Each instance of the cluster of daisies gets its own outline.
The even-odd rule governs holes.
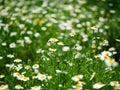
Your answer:
[[[50,0],[39,0],[41,1],[34,0],[30,0],[32,1],[26,0],[15,1],[0,0],[4,1],[4,5],[0,5],[0,70],[1,68],[0,77],[0,90],[55,90],[61,88],[58,90],[65,90],[69,88],[73,90],[83,90],[86,85],[90,86],[91,84],[86,82],[83,77],[88,77],[89,70],[82,70],[80,66],[89,66],[92,61],[93,63],[91,56],[98,58],[104,62],[107,67],[106,69],[110,69],[112,71],[114,67],[119,66],[117,62],[114,60],[113,56],[117,53],[113,47],[107,51],[103,51],[97,55],[95,54],[102,50],[102,47],[109,46],[109,41],[106,40],[105,36],[107,36],[107,30],[109,30],[109,25],[105,24],[108,20],[108,18],[104,16],[106,12],[104,9],[99,10],[99,9],[96,5],[92,6],[88,6],[87,8],[83,8],[86,4],[88,0],[69,0],[66,2],[65,0],[61,1],[57,0],[52,1]],[[92,84],[93,89],[100,89],[108,85],[101,82]],[[120,89],[120,85],[118,81],[111,81],[109,85],[113,86],[116,89]],[[96,73],[93,73],[88,81],[92,82],[95,77]],[[75,74],[80,72],[84,72],[88,72],[85,76],[81,74]],[[114,9],[109,12],[111,14],[115,14]],[[99,13],[100,16],[96,19],[96,13]],[[91,67],[89,71],[95,71]],[[86,60],[90,58],[92,60]],[[97,60],[94,62],[97,64]],[[95,68],[100,68],[99,66]],[[106,0],[102,0],[103,2]],[[89,8],[89,10],[86,9]]]
[[[117,63],[113,57],[113,55],[117,54],[117,52],[116,52],[114,47],[110,47],[112,48],[109,48],[109,51],[105,51],[101,52],[101,54],[95,56],[95,57],[100,59],[100,60],[104,61],[104,62],[109,69],[111,69],[111,67],[115,67],[118,66],[118,61]]]
[[[81,74],[77,75],[76,75],[72,77],[72,80],[76,82],[77,82],[77,84],[71,87],[74,88],[69,90],[84,90],[83,86],[87,84],[83,81],[80,81],[83,79],[83,75]],[[114,87],[115,90],[119,90],[120,88],[120,83],[117,81],[110,81],[110,84],[109,82],[108,86],[110,86]],[[106,87],[106,84],[105,84],[101,82],[96,82],[98,83],[93,84],[93,89],[100,89],[104,87],[105,85]],[[90,79],[90,82],[92,80],[95,74],[96,73],[93,73]]]

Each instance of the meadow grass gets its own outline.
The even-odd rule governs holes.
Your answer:
[[[120,51],[120,33],[119,28],[120,18],[118,10],[119,4],[118,6],[119,1],[114,2],[110,0],[104,0],[95,2],[96,0],[91,1],[87,0],[40,0],[10,0],[12,1],[5,0],[1,0],[0,3],[0,54],[0,90],[95,90],[93,89],[107,90],[120,89],[120,70],[119,72],[120,67],[119,63]]]

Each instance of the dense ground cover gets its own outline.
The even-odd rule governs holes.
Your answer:
[[[120,64],[119,66],[120,48],[120,12],[119,13],[120,4],[119,6],[120,1],[118,0],[114,1],[110,0],[9,0],[0,0],[0,7],[0,90],[54,90],[92,90],[96,89],[107,90],[120,89]]]

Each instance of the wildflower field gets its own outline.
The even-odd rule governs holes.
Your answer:
[[[120,5],[120,0],[0,0],[0,90],[93,90],[97,89],[104,90],[120,90],[120,43],[120,11],[119,13]]]

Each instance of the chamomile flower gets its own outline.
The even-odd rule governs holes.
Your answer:
[[[69,46],[64,46],[62,49],[62,51],[66,52],[70,50]]]
[[[8,87],[8,85],[1,84],[0,86],[0,90],[9,90]]]
[[[96,34],[98,31],[98,27],[96,26],[91,27],[92,31],[93,29]]]
[[[113,47],[109,48],[109,51],[115,51],[115,49],[116,48]]]
[[[62,87],[62,84],[57,85],[60,87]]]
[[[81,81],[79,81],[74,87],[73,85],[74,90],[82,90],[83,89],[83,85],[85,85],[85,82]]]
[[[105,60],[109,58],[112,54],[111,52],[107,51],[103,51],[100,56],[101,61],[102,60]]]
[[[75,59],[77,59],[81,57],[82,56],[81,53],[77,52],[75,56]]]
[[[46,80],[46,78],[47,78],[45,74],[40,74],[40,72],[37,76],[38,80],[39,80],[41,81]]]
[[[19,80],[24,81],[28,81],[29,79],[30,78],[23,75],[20,75],[16,78]]]
[[[34,34],[34,35],[36,38],[40,36],[41,35],[37,32],[35,33]]]
[[[52,76],[47,76],[48,81],[49,80],[52,79]]]
[[[14,73],[13,72],[13,76],[17,78],[19,80],[24,81],[28,81],[29,79],[29,77],[27,77],[23,75],[22,75],[18,72]]]
[[[14,58],[14,55],[12,54],[8,54],[7,57],[12,58]]]
[[[29,35],[33,34],[33,32],[31,31],[27,31],[28,36]]]
[[[22,64],[17,64],[19,65],[15,66],[15,70],[19,71],[23,68]]]
[[[32,79],[37,79],[37,76],[32,76]]]
[[[39,65],[37,64],[35,64],[31,67],[34,69],[38,69],[39,67]]]
[[[48,29],[45,27],[41,27],[41,30],[46,31]]]
[[[4,75],[0,75],[0,78],[4,78],[6,76]]]
[[[108,40],[104,40],[102,44],[102,46],[108,46],[109,44]]]
[[[31,89],[29,90],[41,90],[41,86],[35,86],[31,87]]]
[[[25,27],[25,25],[23,24],[19,24],[19,28],[22,29],[26,28]]]
[[[14,43],[12,43],[8,46],[11,48],[15,48],[16,46],[16,44]]]
[[[0,56],[0,60],[4,59],[2,58],[4,57]]]
[[[22,60],[17,58],[13,61],[16,62],[22,62]]]
[[[15,89],[20,90],[20,89],[24,89],[24,87],[23,87],[19,84],[15,86]]]
[[[50,38],[48,41],[48,42],[53,43],[57,42],[59,40],[56,38]]]
[[[83,75],[81,74],[79,75],[74,76],[73,75],[72,80],[77,82],[78,81],[82,79],[83,77]]]
[[[65,45],[64,44],[63,42],[58,42],[57,44],[61,46]]]
[[[58,49],[53,48],[49,48],[49,51],[54,52]]]
[[[2,46],[6,46],[7,44],[8,43],[4,42],[3,41]]]
[[[97,82],[99,83],[95,83],[93,86],[94,89],[99,89],[105,86],[106,85],[101,82]]]
[[[71,37],[74,37],[76,35],[75,31],[72,31],[70,34]]]
[[[25,68],[27,70],[31,68],[31,66],[30,65],[26,65]]]
[[[37,54],[42,53],[46,52],[45,51],[41,49],[37,49],[36,52]]]
[[[74,48],[78,51],[82,50],[82,46],[78,44],[74,45],[77,47]]]
[[[120,84],[118,84],[115,86],[115,90],[120,90]]]
[[[116,86],[120,83],[117,81],[111,81],[110,84],[112,86]]]
[[[109,59],[105,60],[105,64],[110,67],[113,66],[111,67],[115,67],[119,64],[112,58],[107,58]]]
[[[60,70],[56,70],[56,73],[62,73],[62,71]]]
[[[12,36],[16,36],[17,34],[17,32],[11,32],[10,34],[11,38]]]
[[[14,75],[12,76],[16,77],[20,76],[20,73],[18,72],[16,72],[12,74]]]
[[[29,44],[33,42],[31,40],[30,37],[26,36],[25,36],[24,38],[25,42]]]

